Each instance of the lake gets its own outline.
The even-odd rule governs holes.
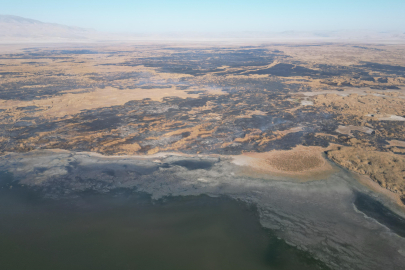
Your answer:
[[[283,240],[278,239],[270,230],[264,229],[260,224],[256,207],[226,197],[190,196],[167,197],[159,200],[152,200],[148,195],[123,189],[104,193],[81,192],[61,199],[52,199],[43,197],[41,192],[19,186],[11,187],[7,184],[0,189],[0,258],[2,269],[14,270],[21,269],[171,269],[233,269],[327,269],[324,265],[306,253],[286,244]],[[6,178],[11,176],[3,173],[0,177]]]

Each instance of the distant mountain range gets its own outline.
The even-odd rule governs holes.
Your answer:
[[[68,26],[52,23],[46,23],[36,20],[10,15],[0,15],[0,43],[62,42],[86,42],[109,41],[131,41],[142,40],[146,41],[150,40],[171,41],[180,40],[178,41],[192,40],[199,41],[222,40],[232,40],[236,39],[265,41],[289,41],[293,40],[314,41],[371,41],[375,42],[384,41],[394,41],[405,42],[405,32],[399,32],[356,31],[309,31],[305,32],[299,31],[271,32],[236,32],[214,33],[183,32],[144,34],[137,34],[131,33],[125,34],[109,33],[99,32],[95,30]]]
[[[81,40],[91,40],[97,33],[95,30],[73,27],[52,23],[46,23],[36,20],[10,15],[0,15],[0,37],[1,41],[51,41]]]

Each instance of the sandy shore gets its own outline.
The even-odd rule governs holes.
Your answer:
[[[318,147],[310,147],[298,146],[291,150],[278,151],[274,150],[269,152],[259,153],[251,152],[236,156],[233,156],[233,163],[243,168],[238,173],[251,177],[262,177],[266,178],[276,176],[287,177],[304,181],[324,179],[332,173],[337,171],[323,156],[323,152],[327,150],[326,148]]]

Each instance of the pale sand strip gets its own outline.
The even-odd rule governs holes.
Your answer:
[[[310,146],[312,147],[298,146],[291,150],[274,150],[269,152],[261,153],[251,152],[236,156],[233,156],[233,163],[244,168],[238,173],[252,177],[263,177],[264,175],[273,176],[282,176],[300,180],[303,181],[324,179],[332,173],[337,171],[323,156],[323,152],[327,150],[326,148]]]

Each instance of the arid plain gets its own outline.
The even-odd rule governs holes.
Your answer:
[[[396,45],[377,45],[323,44],[222,47],[194,45],[190,47],[172,46],[90,46],[83,48],[30,48],[1,55],[1,85],[0,102],[2,131],[1,137],[1,152],[25,152],[41,149],[59,149],[95,152],[108,155],[145,155],[171,151],[192,154],[244,155],[251,152],[264,152],[293,149],[303,145],[302,155],[294,154],[293,159],[299,161],[312,153],[316,156],[325,151],[331,160],[349,169],[370,177],[380,185],[399,195],[405,195],[405,66],[405,47]],[[321,164],[314,158],[304,160],[301,167],[294,168],[282,167],[281,171],[304,171]],[[279,157],[288,160],[288,152]],[[270,169],[273,159],[266,159]]]
[[[194,193],[221,194],[216,188],[221,185],[234,185],[233,176],[242,188],[258,181],[271,182],[318,185],[317,180],[326,180],[343,188],[329,179],[353,177],[356,188],[374,194],[403,220],[405,205],[405,46],[401,44],[296,43],[237,46],[208,44],[173,45],[154,44],[50,45],[13,47],[6,45],[0,46],[0,170],[11,171],[21,184],[47,189],[52,196],[88,189],[105,191],[118,187],[133,187],[152,194],[157,198],[170,194]],[[405,248],[397,248],[398,257],[390,262],[388,253],[376,260],[373,254],[358,254],[351,249],[347,258],[319,248],[312,238],[301,239],[286,229],[281,236],[293,244],[311,252],[330,267],[343,269],[357,264],[354,258],[369,258],[369,262],[357,269],[377,269],[383,265],[391,269],[405,261]],[[159,185],[146,184],[146,175],[162,174],[167,181],[159,180]],[[266,207],[249,194],[246,200],[260,205],[262,222],[266,227]],[[175,184],[175,177],[183,179],[197,178],[185,188]],[[90,173],[82,168],[91,163],[101,167]],[[403,230],[386,226],[403,237]],[[318,191],[328,195],[327,186],[321,186]],[[390,242],[399,247],[404,243],[397,239]],[[178,167],[184,168],[185,172],[171,171]],[[336,239],[345,234],[336,230]],[[236,188],[226,192],[236,196]],[[134,159],[138,163],[133,169],[130,164]],[[336,203],[345,197],[336,195]],[[308,186],[308,194],[315,191]],[[191,186],[200,191],[190,191]]]

